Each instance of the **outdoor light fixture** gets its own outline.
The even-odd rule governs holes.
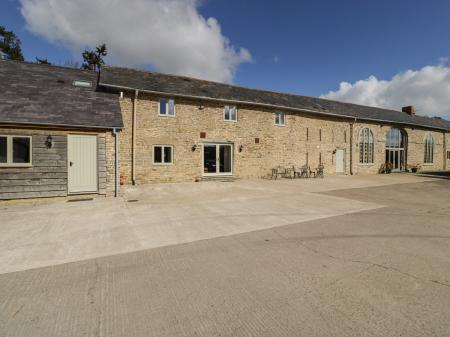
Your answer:
[[[45,144],[48,149],[52,148],[53,144],[53,139],[51,135],[49,135],[46,139]]]
[[[242,152],[243,148],[243,145],[240,145],[239,150],[239,152]]]
[[[203,105],[199,105],[199,110],[203,110],[204,108],[204,106]]]
[[[197,146],[198,145],[194,144],[191,149],[193,153],[194,152],[195,152],[197,147]]]

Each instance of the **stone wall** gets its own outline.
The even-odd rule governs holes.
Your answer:
[[[354,151],[354,170],[355,174],[361,173],[364,174],[370,174],[377,173],[382,165],[385,163],[385,154],[386,136],[389,129],[394,126],[388,125],[361,123],[356,123],[354,129],[354,138],[355,142]],[[407,154],[406,163],[408,167],[415,166],[419,166],[421,170],[433,171],[438,170],[442,170],[444,167],[443,158],[444,160],[443,151],[443,134],[442,132],[413,128],[401,128],[405,133],[407,137]],[[364,128],[369,128],[372,132],[374,136],[374,164],[359,164],[359,139],[360,131]],[[428,133],[432,134],[434,141],[434,162],[431,164],[424,164],[424,141],[425,137]]]
[[[98,157],[98,186],[99,194],[104,195],[113,195],[114,191],[114,137],[108,132],[87,132],[60,130],[51,129],[9,128],[0,128],[0,135],[32,136],[32,165],[28,167],[0,167],[0,200],[45,197],[63,197],[68,195],[67,186],[67,136],[69,133],[80,134],[88,134],[97,135]],[[46,148],[45,141],[49,135],[52,136],[53,142],[52,148]]]
[[[350,158],[351,120],[326,118],[305,113],[286,111],[286,126],[275,126],[274,121],[274,109],[251,106],[238,106],[238,122],[224,121],[223,114],[223,104],[176,98],[176,117],[158,116],[158,97],[147,94],[139,94],[136,108],[136,183],[193,181],[202,176],[202,143],[231,143],[234,147],[233,176],[241,178],[259,178],[269,175],[273,167],[290,165],[301,166],[307,163],[312,168],[317,168],[321,157],[327,175],[335,174],[335,150],[341,147],[345,152],[345,173],[350,174]],[[377,173],[385,160],[385,147],[386,133],[391,125],[365,124],[356,122],[353,129],[353,174]],[[132,125],[133,95],[129,94],[120,100],[125,128],[121,135],[120,148],[121,172],[127,183],[131,183],[132,156]],[[424,149],[423,140],[428,130],[405,128],[409,140],[408,163],[423,164]],[[368,127],[373,131],[375,139],[375,159],[373,164],[367,165],[359,164],[359,132],[364,127]],[[152,165],[152,145],[172,145],[174,150],[174,160],[172,165]],[[443,133],[431,131],[435,141],[435,162],[425,168],[428,170],[439,170],[443,168]],[[204,138],[200,138],[202,133],[206,134]]]

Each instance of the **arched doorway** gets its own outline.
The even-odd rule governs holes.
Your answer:
[[[388,130],[386,137],[386,156],[385,163],[392,163],[392,171],[401,172],[406,170],[407,150],[407,135],[405,131],[396,128],[392,128]]]

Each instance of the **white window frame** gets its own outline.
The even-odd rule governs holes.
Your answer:
[[[375,141],[373,131],[369,128],[362,128],[359,133],[358,146],[359,144],[359,165],[374,165],[374,159]],[[361,141],[361,137],[363,137],[363,141]]]
[[[238,110],[237,106],[233,105],[225,105],[223,115],[224,121],[231,122],[237,122],[238,120]],[[230,118],[228,119],[226,119],[226,109],[228,108],[230,112],[230,109],[233,108],[235,109],[235,119],[231,119],[231,114],[229,114]]]
[[[32,136],[28,136],[24,135],[25,136],[17,135],[8,135],[0,134],[0,137],[6,137],[7,139],[7,162],[5,163],[0,163],[0,167],[31,167],[32,165],[32,159],[33,155],[32,153],[33,151]],[[27,138],[29,139],[30,149],[30,159],[29,163],[13,163],[13,138]]]
[[[171,98],[167,98],[161,97],[158,100],[158,115],[164,117],[175,117],[176,113],[176,106],[175,99]],[[161,100],[165,100],[166,102],[166,112],[165,114],[161,114]],[[169,114],[169,101],[173,101],[173,114]]]
[[[277,126],[286,126],[286,113],[282,111],[276,111],[274,114],[274,124]],[[278,113],[280,116],[280,120],[278,124],[277,122],[277,117]],[[283,120],[281,123],[281,116],[283,117],[282,120]]]
[[[423,163],[426,165],[433,165],[434,163],[434,144],[435,146],[434,138],[431,133],[427,133],[425,137],[424,138],[424,159]]]
[[[156,145],[152,145],[152,163],[153,165],[162,166],[166,166],[173,165],[174,161],[174,149],[173,145],[161,144],[154,144]],[[164,162],[164,149],[166,148],[171,148],[171,161],[169,162]],[[157,147],[161,147],[161,159],[162,159],[161,163],[155,162],[155,148]]]

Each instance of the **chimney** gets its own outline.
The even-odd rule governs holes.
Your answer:
[[[407,113],[409,115],[415,115],[415,113],[416,111],[414,106],[404,106],[406,107],[402,107],[402,112]]]

